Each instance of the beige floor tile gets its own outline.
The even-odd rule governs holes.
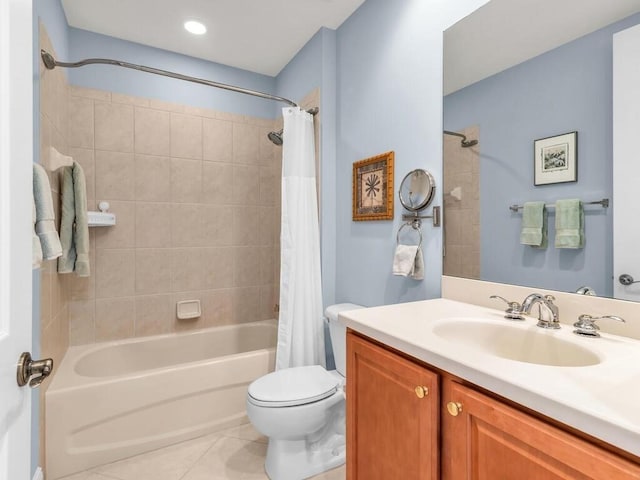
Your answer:
[[[203,455],[216,441],[219,437],[210,435],[171,446],[124,460],[98,467],[93,471],[97,473],[113,477],[122,480],[179,480]]]
[[[346,480],[346,466],[342,466],[331,470],[319,475],[313,477],[309,480]]]
[[[60,480],[118,480],[114,478],[116,477],[107,476],[97,473],[89,471],[85,471],[87,472],[83,472],[69,476],[61,478]]]
[[[251,424],[245,424],[207,436],[99,467],[94,470],[80,473],[60,480],[268,480],[264,467],[268,439],[255,430]],[[313,477],[309,480],[345,480],[347,469],[343,466]]]
[[[255,442],[228,437],[221,437],[181,480],[269,480],[264,471],[264,460],[266,455],[267,443]]]
[[[249,423],[235,427],[219,432],[219,434],[223,436],[258,442],[263,443],[268,443],[268,438],[259,433],[250,423]]]

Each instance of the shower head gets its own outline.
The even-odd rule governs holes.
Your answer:
[[[269,133],[267,135],[270,141],[274,144],[280,147],[283,143],[283,131],[282,129],[278,131],[273,131]]]
[[[461,147],[466,148],[473,146],[478,144],[478,140],[467,140],[467,136],[460,133],[444,130],[443,133],[447,135],[456,136],[461,138]]]
[[[41,57],[46,68],[50,70],[54,69],[56,65],[55,59],[54,59],[52,55],[44,50],[41,50]]]
[[[283,146],[283,128],[278,131],[273,131],[267,134],[268,139],[274,144],[278,146]],[[319,107],[314,107],[305,111],[314,116],[319,112]]]

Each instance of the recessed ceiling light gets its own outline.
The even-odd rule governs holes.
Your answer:
[[[191,20],[184,23],[184,28],[189,32],[196,35],[200,35],[205,34],[207,30],[204,24],[200,23],[201,22]]]

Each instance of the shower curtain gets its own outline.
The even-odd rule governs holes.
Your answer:
[[[297,107],[283,108],[284,120],[282,174],[280,301],[276,363],[276,369],[310,365],[325,365],[324,332],[320,262],[320,245],[315,166],[315,155],[313,121],[312,115]]]

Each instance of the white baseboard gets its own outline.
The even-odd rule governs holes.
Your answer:
[[[32,480],[44,480],[44,475],[43,471],[41,467],[38,467],[35,472]]]

